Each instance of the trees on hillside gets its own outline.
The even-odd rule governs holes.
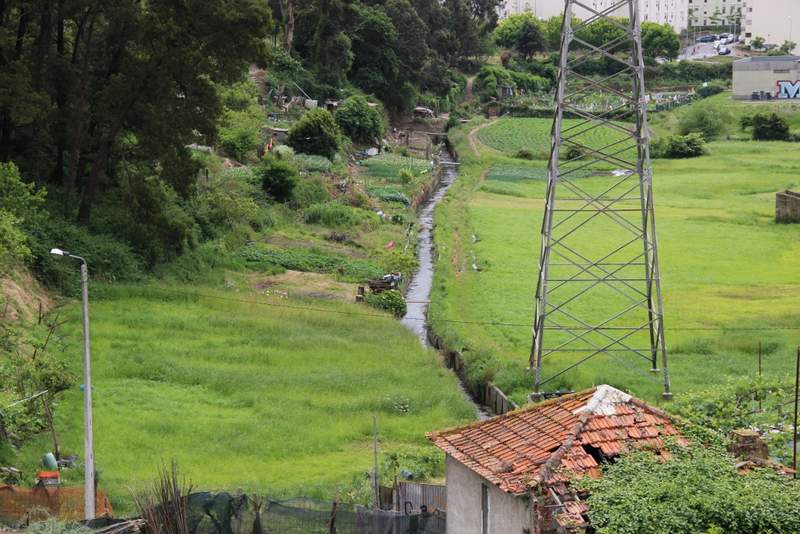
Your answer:
[[[132,0],[68,2],[53,0],[0,2],[0,161],[15,160],[26,175],[53,182],[63,189],[67,213],[76,205],[78,218],[88,222],[99,194],[119,177],[115,164],[121,160],[142,165],[142,173],[156,176],[182,195],[188,192],[195,169],[184,146],[197,140],[197,133],[213,136],[220,107],[214,83],[238,80],[247,65],[261,54],[271,16],[259,0],[242,0],[231,5],[226,3],[191,1],[177,6],[170,0],[152,0],[145,3]]]

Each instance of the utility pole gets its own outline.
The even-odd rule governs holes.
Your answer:
[[[88,295],[88,267],[85,259],[72,256],[81,261],[82,306],[83,312],[83,335],[84,339],[83,348],[84,398],[84,425],[85,429],[84,436],[85,473],[84,481],[85,519],[90,520],[95,518],[95,473],[93,443],[93,421],[90,344]]]
[[[665,338],[652,179],[643,52],[638,0],[619,0],[604,8],[589,8],[586,1],[566,0],[562,32],[560,61],[543,222],[530,361],[534,377],[532,400],[542,399],[543,386],[592,359],[612,368],[627,367],[636,372],[647,363],[649,371],[662,374],[664,398],[671,398]],[[594,58],[612,62],[620,70],[597,79],[580,73],[581,67]],[[581,39],[582,30],[607,23],[619,30],[598,46]],[[575,6],[589,13],[583,21],[573,22],[572,15]],[[622,21],[613,15],[627,8],[628,21]],[[606,105],[597,107],[598,97],[605,97]],[[567,114],[575,119],[569,123],[563,121]]]
[[[93,442],[92,389],[91,380],[91,366],[88,294],[88,268],[86,260],[82,257],[54,247],[50,252],[54,256],[73,258],[81,262],[80,271],[82,302],[83,336],[83,376],[84,398],[84,503],[84,516],[87,521],[96,518],[95,502],[95,472]]]

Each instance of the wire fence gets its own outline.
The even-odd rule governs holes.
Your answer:
[[[372,509],[358,505],[299,498],[279,501],[273,500],[261,500],[256,497],[241,495],[200,493],[189,496],[188,509],[189,534],[389,534],[446,534],[446,516],[444,512],[405,514],[400,512]]]

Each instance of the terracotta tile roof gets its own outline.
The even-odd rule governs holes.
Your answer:
[[[589,390],[527,406],[504,415],[470,425],[428,434],[430,440],[452,457],[504,491],[518,495],[524,494],[533,483],[540,482],[557,488],[569,479],[561,472],[564,468],[576,475],[601,476],[598,461],[620,455],[630,450],[644,447],[663,449],[665,437],[678,435],[678,431],[666,414],[610,386],[599,386]]]

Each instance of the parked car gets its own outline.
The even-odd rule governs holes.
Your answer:
[[[721,55],[730,55],[732,51],[731,50],[728,46],[721,46],[719,49],[718,54]]]
[[[696,40],[697,43],[709,43],[714,42],[717,38],[717,36],[713,35],[706,35],[704,36],[698,37]]]

